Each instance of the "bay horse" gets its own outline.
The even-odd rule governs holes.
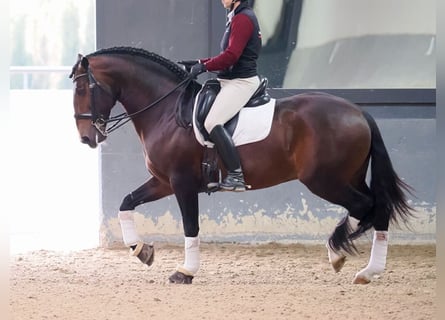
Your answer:
[[[369,114],[345,99],[321,92],[317,93],[304,93],[276,100],[270,132],[263,140],[238,146],[246,181],[253,190],[270,187],[285,182],[298,179],[314,194],[346,209],[347,213],[334,229],[326,244],[329,260],[335,272],[339,272],[345,263],[346,254],[358,253],[353,241],[374,227],[374,236],[368,265],[355,274],[353,283],[366,284],[384,271],[386,264],[389,223],[407,222],[412,214],[405,194],[411,191],[411,187],[399,178],[393,167],[380,132],[375,121]],[[143,146],[146,164],[151,176],[144,184],[123,198],[118,214],[124,242],[143,263],[151,265],[154,259],[154,246],[141,241],[136,232],[133,215],[136,206],[175,194],[182,217],[185,242],[185,261],[168,279],[173,283],[191,283],[200,266],[199,247],[199,221],[198,194],[206,191],[207,178],[201,169],[207,148],[198,142],[189,121],[179,121],[178,113],[191,114],[192,104],[186,104],[187,97],[192,98],[201,85],[176,63],[144,49],[128,47],[115,47],[96,51],[85,56],[79,54],[70,76],[75,86],[73,95],[74,115],[81,142],[93,148],[106,139],[107,134],[131,120]],[[111,111],[117,102],[122,103],[125,113],[111,117]],[[371,173],[369,186],[365,181],[369,165]],[[227,174],[219,162],[222,177]]]

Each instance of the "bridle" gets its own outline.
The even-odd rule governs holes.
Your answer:
[[[105,136],[109,133],[106,129],[106,125],[110,118],[106,119],[103,115],[99,114],[95,104],[97,92],[96,87],[103,91],[113,98],[114,104],[117,99],[113,97],[112,91],[107,89],[98,82],[88,67],[87,72],[74,76],[72,80],[74,84],[79,78],[88,77],[88,82],[90,97],[90,113],[75,113],[74,115],[75,119],[80,120],[91,120],[92,124],[101,134]]]
[[[187,85],[194,78],[190,75],[182,81],[170,91],[142,109],[131,114],[125,112],[111,117],[106,117],[98,112],[95,104],[97,92],[96,87],[103,91],[113,99],[113,106],[119,98],[115,96],[112,91],[97,81],[89,67],[88,66],[85,73],[84,73],[73,76],[73,83],[75,83],[79,78],[88,77],[88,84],[90,91],[90,113],[75,113],[74,116],[76,120],[91,120],[92,124],[103,136],[107,136],[112,132],[119,128],[128,122],[133,118],[138,115],[153,107],[169,96],[178,89]],[[112,122],[112,125],[107,130],[106,125]]]

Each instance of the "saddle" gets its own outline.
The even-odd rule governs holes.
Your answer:
[[[200,133],[202,134],[205,140],[209,140],[209,134],[204,126],[204,122],[216,97],[220,90],[220,84],[218,80],[214,79],[209,79],[204,84],[196,99],[195,109],[195,124]],[[268,83],[267,78],[261,78],[260,84],[258,88],[247,103],[243,108],[251,108],[264,105],[270,101],[271,99],[270,95],[266,91]],[[238,122],[239,114],[238,113],[228,121],[224,126],[228,133],[232,136]]]
[[[209,141],[209,135],[204,126],[204,122],[216,97],[220,90],[220,83],[215,79],[208,79],[202,86],[195,81],[191,81],[185,90],[179,96],[176,105],[176,121],[181,127],[188,128],[194,126],[201,134],[206,141]],[[218,163],[218,156],[215,148],[205,147],[201,166],[203,181],[201,189],[209,194],[218,190],[208,189],[208,184],[221,181],[221,172]],[[243,108],[252,108],[262,106],[270,102],[272,97],[266,91],[268,83],[267,78],[261,78],[260,85],[251,98]],[[239,112],[224,125],[229,134],[233,135],[239,120]]]

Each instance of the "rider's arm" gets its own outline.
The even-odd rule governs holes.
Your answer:
[[[254,27],[252,22],[249,17],[241,13],[234,16],[231,27],[231,32],[228,45],[226,49],[220,54],[212,58],[202,59],[199,61],[204,64],[208,72],[209,71],[215,71],[224,70],[234,65],[242,54],[252,34]]]

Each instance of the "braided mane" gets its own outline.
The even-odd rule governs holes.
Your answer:
[[[86,57],[95,56],[103,54],[121,54],[142,57],[150,60],[159,64],[163,66],[175,74],[180,80],[184,80],[189,74],[173,62],[159,55],[149,51],[139,48],[120,46],[121,47],[116,47],[101,49],[93,53],[87,55]]]

